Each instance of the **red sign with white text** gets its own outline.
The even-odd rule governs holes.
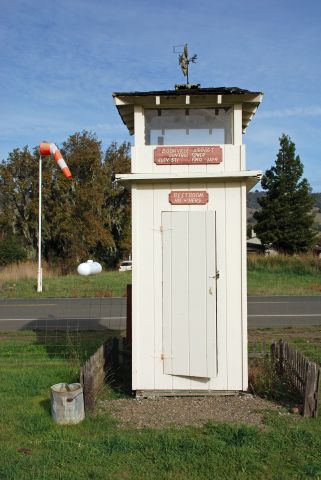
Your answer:
[[[193,165],[214,164],[218,164],[222,162],[222,148],[219,146],[162,146],[160,147],[156,147],[154,151],[154,162],[158,165]]]
[[[208,203],[208,191],[194,191],[188,190],[190,191],[171,191],[169,194],[169,202],[173,205],[186,205],[184,204],[193,205],[204,205]]]

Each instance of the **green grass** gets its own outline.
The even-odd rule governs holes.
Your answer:
[[[306,274],[302,275],[296,274],[290,274],[280,271],[265,271],[263,272],[248,270],[248,295],[261,295],[265,296],[274,295],[321,295],[321,274]]]
[[[296,416],[266,414],[264,429],[243,425],[209,423],[201,428],[174,428],[163,430],[144,429],[140,430],[120,429],[108,413],[88,415],[82,424],[71,426],[58,426],[52,422],[50,414],[49,389],[52,384],[64,381],[72,382],[77,380],[81,352],[85,347],[88,356],[99,342],[99,333],[82,334],[60,342],[65,348],[54,349],[52,344],[53,338],[58,338],[56,332],[51,338],[32,332],[25,332],[21,334],[2,334],[0,344],[0,410],[1,414],[0,431],[0,479],[11,480],[53,480],[164,479],[238,479],[242,480],[273,479],[321,479],[321,420],[297,420]]]
[[[310,255],[290,256],[279,255],[270,257],[258,256],[248,256],[248,295],[321,295],[321,259]]]
[[[249,351],[252,351],[255,341],[260,348],[260,343],[264,339],[268,346],[272,341],[276,341],[282,339],[290,344],[311,360],[321,365],[321,326],[314,326],[312,327],[298,327],[278,328],[256,329],[250,329],[248,333]],[[261,351],[258,347],[256,351]]]
[[[248,295],[321,295],[321,259],[310,255],[290,256],[279,255],[270,257],[258,256],[248,256]],[[1,270],[0,273],[0,298],[17,298],[84,297],[95,297],[126,296],[126,285],[131,282],[131,272],[108,271],[100,274],[86,277],[73,274],[62,276],[54,276],[53,272],[50,272],[50,277],[43,280],[43,293],[37,293],[37,278],[13,281],[1,280]]]
[[[100,274],[89,276],[83,276],[72,274],[43,279],[43,293],[37,293],[37,279],[32,279],[20,280],[16,282],[4,282],[0,290],[0,298],[45,298],[54,297],[58,298],[71,297],[97,297],[126,296],[126,285],[131,282],[131,272],[108,271]]]
[[[274,257],[254,256],[248,256],[248,295],[321,295],[321,259],[310,255],[290,256],[279,255]],[[53,276],[52,271],[50,277],[43,280],[43,293],[37,293],[36,288],[37,284],[36,278],[13,281],[1,281],[1,271],[0,275],[0,298],[15,298],[84,297],[126,296],[126,285],[131,282],[131,272],[108,271],[100,274],[86,277],[73,274],[62,276]]]

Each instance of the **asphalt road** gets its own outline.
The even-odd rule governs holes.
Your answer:
[[[0,300],[0,331],[14,331],[24,329],[39,329],[102,330],[107,328],[117,330],[125,328],[126,320],[126,298],[115,297],[109,298],[58,299],[8,300]],[[248,322],[249,328],[258,328],[284,326],[300,326],[321,325],[321,296],[274,296],[272,297],[248,297]]]
[[[0,330],[5,331],[14,331],[24,329],[44,329],[59,330],[63,329],[78,330],[101,330],[105,329],[120,330],[125,328],[126,322],[126,298],[116,297],[110,298],[88,298],[74,299],[56,298],[24,300],[0,300]]]
[[[248,299],[248,324],[249,328],[263,328],[283,326],[306,326],[321,325],[321,296],[276,296],[266,297],[250,296]]]

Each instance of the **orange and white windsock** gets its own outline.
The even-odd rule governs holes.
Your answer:
[[[53,143],[41,143],[40,146],[40,155],[47,156],[53,156],[54,159],[60,168],[67,179],[71,179],[72,175],[68,167],[59,150],[55,144]]]

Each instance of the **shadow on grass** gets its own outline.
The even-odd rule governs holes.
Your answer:
[[[111,340],[107,341],[106,349],[105,382],[111,390],[115,397],[132,397],[132,374],[131,351],[131,345],[127,343],[125,338],[119,338],[115,337]]]
[[[97,350],[101,345],[106,344],[105,366],[105,386],[104,391],[108,391],[110,396],[114,398],[131,395],[131,353],[123,338],[124,330],[113,330],[101,326],[98,320],[91,320],[91,326],[92,330],[77,330],[78,324],[72,325],[66,320],[64,324],[61,322],[53,328],[48,328],[48,323],[43,325],[39,320],[31,321],[23,327],[23,331],[33,331],[32,348],[36,353],[40,363],[45,359],[63,361],[67,363],[70,369],[70,380],[76,382],[80,382],[80,369],[84,364]],[[50,411],[50,401],[42,405],[45,410]]]
[[[79,367],[83,363],[106,341],[115,336],[120,338],[123,334],[123,330],[115,330],[107,328],[103,325],[101,325],[99,320],[91,319],[89,329],[79,329],[79,324],[77,319],[70,320],[66,319],[57,321],[49,322],[47,320],[34,320],[23,326],[22,330],[35,332],[36,340],[35,344],[44,347],[47,355],[50,359],[54,358],[59,359],[67,359],[79,364]]]
[[[50,416],[51,416],[51,400],[52,399],[48,398],[44,400],[41,400],[39,403],[39,404],[44,411]]]

